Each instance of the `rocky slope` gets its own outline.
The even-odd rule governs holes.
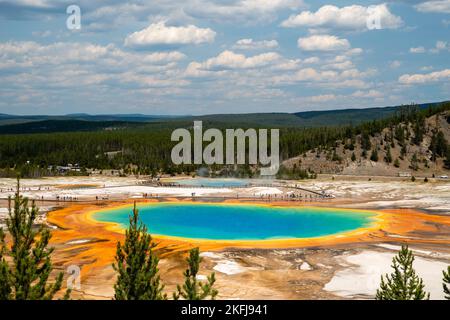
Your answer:
[[[361,134],[352,139],[348,139],[336,141],[335,147],[326,149],[317,148],[299,156],[284,161],[283,165],[290,169],[295,168],[308,169],[317,173],[360,175],[396,176],[400,175],[425,176],[433,176],[450,175],[450,171],[445,163],[447,151],[440,155],[436,155],[436,147],[437,133],[440,132],[440,145],[445,144],[450,151],[450,110],[427,118],[421,123],[420,128],[423,135],[421,140],[416,138],[417,124],[409,123],[404,123],[382,130],[382,132],[366,138],[366,142]],[[370,139],[370,147],[364,152],[363,144],[367,146],[367,139]],[[398,133],[403,130],[403,134]],[[442,137],[445,139],[443,143]]]

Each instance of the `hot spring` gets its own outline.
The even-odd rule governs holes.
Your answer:
[[[150,203],[138,204],[140,218],[152,235],[160,235],[195,239],[220,240],[261,240],[311,238],[337,234],[371,226],[375,220],[376,213],[372,212],[344,209],[305,207],[286,207],[255,204],[230,204],[166,202],[162,203]],[[129,222],[129,215],[132,211],[132,205],[94,212],[93,218],[98,221],[116,223],[127,229]]]

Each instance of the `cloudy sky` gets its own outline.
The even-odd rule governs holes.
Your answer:
[[[446,100],[450,98],[450,0],[347,1],[287,0],[131,0],[0,0],[0,113],[20,114],[115,113],[173,114],[197,114],[253,112],[290,112],[339,108],[381,106]],[[81,7],[81,28],[72,30],[67,27],[67,7],[73,4]]]

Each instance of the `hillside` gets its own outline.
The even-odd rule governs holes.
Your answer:
[[[309,111],[293,113],[253,113],[231,114],[218,114],[174,117],[158,120],[162,122],[184,122],[203,121],[206,125],[210,124],[210,127],[216,127],[221,128],[228,127],[233,128],[237,127],[254,128],[262,127],[281,128],[312,128],[330,126],[334,126],[355,125],[370,121],[386,118],[392,116],[404,106],[391,106],[387,107],[353,109],[346,109],[319,111]],[[435,103],[428,103],[415,105],[421,110],[434,107],[444,102],[439,102]]]
[[[321,173],[355,175],[396,176],[400,174],[426,176],[449,174],[449,166],[445,162],[450,153],[450,110],[413,122],[403,122],[395,126],[385,128],[380,132],[373,135],[369,135],[362,133],[347,139],[337,140],[334,147],[318,148],[311,150],[302,155],[284,161],[283,165],[287,168],[308,170]]]
[[[432,173],[444,172],[444,161],[450,148],[449,119],[450,103],[444,103],[431,108],[424,109],[414,105],[398,108],[392,116],[355,125],[344,126],[300,127],[280,127],[280,159],[290,159],[281,170],[280,178],[298,179],[308,177],[307,172],[288,172],[293,169],[309,169],[317,173],[350,173],[358,174],[395,175],[401,171],[414,170]],[[0,132],[12,134],[0,135],[0,171],[4,169],[4,175],[10,176],[15,171],[19,171],[25,176],[37,176],[57,173],[50,171],[57,166],[66,166],[70,164],[78,164],[81,168],[122,170],[126,173],[154,174],[158,172],[168,174],[193,174],[203,165],[197,164],[175,165],[171,159],[171,151],[176,142],[170,140],[174,128],[183,128],[192,129],[192,122],[186,120],[156,121],[150,123],[86,121],[74,120],[48,120],[0,127]],[[245,177],[258,175],[258,167],[244,166],[212,166],[209,171],[221,174]],[[242,119],[235,119],[232,127],[228,122],[205,121],[204,128],[211,127],[222,129],[237,127]],[[385,157],[390,159],[384,162]]]

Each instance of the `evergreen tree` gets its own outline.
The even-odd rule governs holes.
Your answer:
[[[404,129],[401,125],[397,125],[395,129],[395,137],[400,145],[404,145],[405,139],[405,134]]]
[[[446,154],[446,158],[444,162],[445,163],[445,167],[448,169],[450,169],[450,146],[449,146]]]
[[[210,296],[212,300],[217,296],[218,292],[213,286],[215,282],[215,273],[211,273],[207,278],[207,283],[198,282],[197,277],[201,260],[198,247],[194,249],[190,250],[189,256],[187,259],[188,265],[188,269],[184,273],[185,281],[182,287],[178,285],[177,287],[177,291],[174,295],[174,299],[177,300],[181,297],[187,300],[203,300]]]
[[[401,167],[400,166],[400,163],[398,157],[394,162],[394,166],[397,168]]]
[[[392,161],[392,157],[391,150],[389,146],[388,144],[386,152],[385,160],[387,163],[391,163]]]
[[[419,169],[419,159],[418,161],[417,153],[414,153],[412,159],[411,158],[411,163],[410,168],[416,171]]]
[[[112,267],[118,274],[117,280],[114,286],[116,300],[162,300],[167,298],[162,292],[164,287],[160,282],[158,266],[159,261],[158,257],[154,254],[153,249],[156,245],[152,240],[151,235],[147,233],[147,227],[140,221],[135,202],[132,214],[129,217],[129,227],[126,232],[125,241],[123,245],[118,241],[115,262]]]
[[[418,117],[415,122],[413,127],[414,133],[413,141],[412,142],[417,145],[420,145],[423,140],[424,133],[425,129],[425,122],[423,117]]]
[[[436,161],[437,157],[445,157],[447,152],[448,144],[441,130],[436,133],[435,131],[432,137],[429,149],[431,150],[432,154],[432,161]]]
[[[351,159],[353,162],[356,161],[356,156],[354,152],[353,151],[351,158]]]
[[[367,157],[367,152],[364,148],[361,154],[361,158],[362,156],[365,160]]]
[[[362,136],[361,137],[361,146],[363,150],[370,150],[372,145],[371,143],[369,134],[367,132],[363,132]]]
[[[407,150],[406,145],[403,145],[400,152],[400,159],[402,159],[403,160],[407,153]]]
[[[342,158],[336,153],[336,150],[334,150],[332,157],[333,158],[330,160],[335,161],[341,162]]]
[[[371,161],[377,162],[378,160],[378,152],[376,148],[375,147],[372,151],[370,158]]]
[[[443,274],[443,289],[445,294],[445,298],[448,300],[450,300],[450,267],[449,265],[446,272],[444,269]]]
[[[399,252],[393,259],[392,267],[394,271],[390,276],[386,274],[386,280],[382,275],[380,287],[377,291],[376,296],[377,300],[429,300],[429,293],[424,292],[424,287],[423,280],[417,276],[413,267],[414,256],[411,250],[409,250],[407,246],[403,246]]]
[[[7,249],[5,241],[5,235],[2,228],[0,228],[0,300],[8,300],[12,299],[12,278],[11,278],[9,266],[4,256],[7,254]]]
[[[8,216],[6,223],[12,242],[11,246],[8,246],[5,241],[5,233],[0,228],[0,300],[51,300],[57,292],[61,289],[63,277],[63,272],[59,273],[53,283],[49,283],[51,273],[53,268],[51,257],[54,248],[49,248],[48,244],[51,237],[50,231],[46,228],[42,226],[37,230],[35,230],[34,223],[38,213],[38,209],[33,201],[29,208],[28,199],[20,196],[20,183],[18,179],[17,184],[17,189],[13,201],[9,197]],[[65,294],[64,298],[68,299],[70,294],[69,289]],[[9,255],[10,259],[6,258]]]

